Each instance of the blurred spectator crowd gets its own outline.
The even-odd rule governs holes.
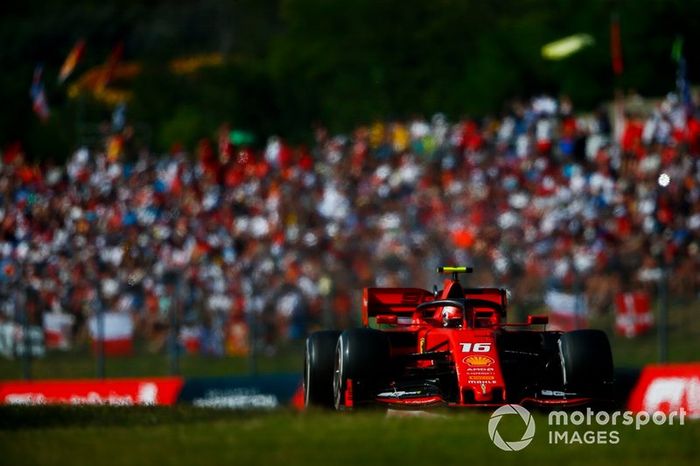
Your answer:
[[[188,348],[213,355],[245,353],[251,331],[261,349],[273,353],[279,342],[303,337],[312,328],[351,325],[359,320],[362,286],[430,286],[439,280],[434,267],[443,264],[472,264],[477,272],[467,278],[470,284],[509,287],[515,307],[539,306],[547,288],[585,292],[592,312],[607,313],[616,291],[656,287],[665,267],[671,271],[670,293],[691,298],[697,294],[700,252],[700,120],[671,94],[655,104],[634,96],[622,107],[577,116],[568,98],[543,97],[511,102],[500,117],[451,121],[441,114],[360,126],[347,135],[334,135],[316,126],[311,147],[293,146],[274,136],[259,151],[233,145],[228,126],[221,126],[218,141],[202,140],[191,154],[177,147],[161,156],[134,146],[130,128],[105,132],[103,147],[78,149],[64,165],[29,162],[18,145],[4,150],[0,172],[0,320],[20,322],[26,317],[39,326],[46,312],[72,315],[72,339],[86,341],[86,321],[99,310],[131,314],[136,333],[152,351],[161,351],[174,324]]]

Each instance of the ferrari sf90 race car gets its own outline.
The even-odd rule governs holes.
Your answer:
[[[436,286],[433,292],[416,288],[367,288],[363,290],[362,327],[340,331],[327,330],[312,333],[306,341],[304,376],[305,404],[342,410],[371,405],[411,408],[434,406],[495,406],[511,403],[558,407],[600,402],[612,399],[613,365],[610,346],[605,332],[589,329],[566,332],[546,330],[547,316],[531,314],[523,324],[506,323],[507,295],[505,288],[463,288],[458,274],[472,272],[469,267],[440,267],[437,272],[449,274],[440,290]]]

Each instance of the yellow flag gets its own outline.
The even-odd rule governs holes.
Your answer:
[[[594,41],[593,37],[588,34],[582,33],[566,37],[547,44],[542,47],[542,54],[543,58],[551,60],[559,60],[565,58],[587,46],[592,45]]]
[[[71,74],[82,57],[84,53],[85,47],[85,40],[79,39],[69,53],[64,62],[60,70],[58,78],[59,83],[63,83],[69,76]]]

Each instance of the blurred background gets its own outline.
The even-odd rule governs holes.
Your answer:
[[[553,325],[563,329],[592,326],[609,332],[617,365],[637,367],[653,361],[696,361],[699,348],[698,266],[700,262],[700,116],[694,83],[700,71],[700,2],[677,1],[335,1],[285,0],[275,1],[109,2],[44,0],[0,5],[0,152],[0,379],[178,375],[192,376],[301,370],[303,338],[314,329],[347,327],[359,324],[362,286],[433,286],[437,264],[468,264],[477,270],[467,281],[475,286],[503,286],[511,291],[511,320],[522,320],[527,313],[549,312]]]

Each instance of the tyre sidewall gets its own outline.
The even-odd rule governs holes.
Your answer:
[[[559,340],[559,349],[562,368],[563,385],[566,389],[587,394],[594,394],[600,391],[608,383],[612,382],[613,376],[613,365],[610,345],[606,334],[599,330],[586,329],[563,333]]]
[[[336,349],[336,358],[334,380],[334,399],[336,409],[342,409],[345,404],[345,393],[348,380],[352,380],[354,387],[358,386],[371,387],[386,374],[389,365],[390,349],[388,337],[383,332],[373,329],[361,328],[346,330],[340,335]],[[353,401],[368,401],[363,399],[365,394],[354,390]]]
[[[304,367],[304,392],[305,406],[320,406],[329,408],[333,406],[333,375],[335,350],[340,331],[319,331],[309,336],[306,341]]]

